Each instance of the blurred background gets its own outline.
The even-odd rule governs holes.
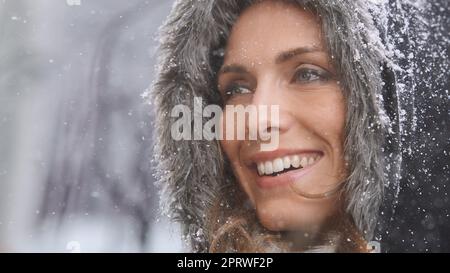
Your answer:
[[[183,251],[179,228],[160,215],[158,193],[154,186],[151,167],[151,109],[142,99],[153,78],[157,40],[156,33],[171,8],[172,1],[146,0],[109,1],[105,0],[0,0],[0,251],[27,252],[88,252],[92,251],[111,252],[176,252]]]
[[[170,11],[173,0],[129,0],[125,1],[91,0],[0,0],[0,252],[178,252],[187,250],[181,238],[180,228],[160,214],[159,198],[152,174],[152,108],[145,103],[146,90],[153,80],[156,62],[157,30]],[[399,192],[395,188],[392,202],[385,202],[387,209],[380,213],[387,223],[379,226],[378,233],[385,249],[394,252],[450,252],[450,122],[449,92],[450,72],[450,2],[446,0],[430,1],[422,18],[414,12],[393,12],[399,26],[394,24],[393,30],[399,30],[398,48],[415,54],[406,54],[401,63],[406,72],[403,97],[404,111],[412,122],[404,129],[403,174]],[[389,0],[394,10],[399,7],[398,3],[411,1]],[[393,202],[396,207],[395,212],[390,212]]]

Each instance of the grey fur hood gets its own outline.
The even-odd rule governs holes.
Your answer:
[[[194,96],[202,97],[204,104],[221,104],[215,85],[215,73],[220,66],[221,54],[232,25],[243,9],[255,1],[237,0],[178,0],[174,5],[172,11],[160,31],[159,67],[150,98],[155,111],[155,146],[156,177],[162,192],[162,202],[166,212],[175,220],[182,222],[184,233],[194,251],[203,252],[208,250],[208,242],[205,236],[206,214],[225,183],[229,183],[225,174],[219,143],[205,140],[189,141],[176,141],[171,138],[171,125],[174,120],[169,116],[174,105],[181,104],[193,107]],[[297,0],[301,5],[313,8],[323,18],[323,30],[337,69],[340,73],[348,102],[347,109],[345,154],[350,160],[351,172],[345,188],[348,198],[346,207],[358,227],[368,240],[372,240],[382,201],[387,200],[386,189],[396,188],[401,163],[400,150],[400,131],[398,93],[398,77],[400,69],[396,65],[392,38],[388,37],[389,5],[386,1],[338,0]]]

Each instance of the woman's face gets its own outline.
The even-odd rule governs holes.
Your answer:
[[[306,198],[298,192],[313,193],[322,193],[336,188],[346,175],[343,151],[345,112],[345,102],[322,38],[320,24],[316,16],[299,7],[279,1],[264,1],[247,8],[234,25],[228,41],[223,65],[218,76],[218,86],[226,105],[279,106],[279,121],[268,118],[266,131],[279,130],[279,146],[273,151],[262,151],[260,140],[222,140],[221,145],[232,165],[233,170],[241,186],[254,206],[261,223],[267,228],[274,231],[293,230],[313,231],[320,227],[324,220],[335,213],[340,201],[337,195],[316,199]],[[248,123],[247,128],[259,125]],[[224,129],[227,121],[223,117]]]

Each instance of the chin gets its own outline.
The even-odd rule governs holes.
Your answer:
[[[256,207],[256,212],[259,220],[262,226],[271,231],[296,231],[313,232],[317,231],[328,218],[333,215],[335,204],[329,200],[327,202],[323,200],[303,200],[300,198],[278,197],[276,198],[263,198],[255,201]]]

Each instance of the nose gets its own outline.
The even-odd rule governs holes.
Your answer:
[[[256,106],[257,120],[248,122],[248,132],[257,132],[257,139],[260,141],[268,141],[267,136],[273,135],[275,133],[279,134],[280,136],[288,131],[294,123],[294,119],[288,107],[288,97],[285,91],[281,87],[276,85],[275,83],[268,82],[266,83],[260,83],[254,92],[251,103]]]

